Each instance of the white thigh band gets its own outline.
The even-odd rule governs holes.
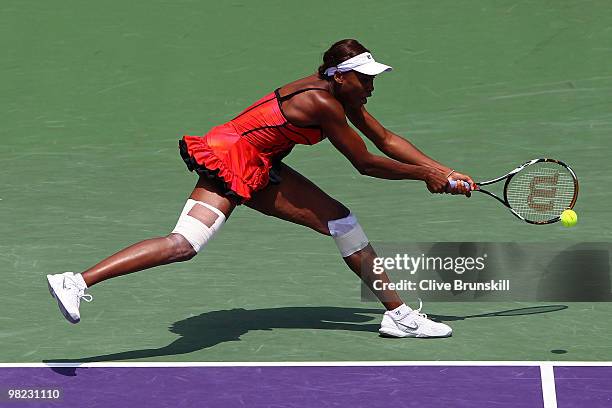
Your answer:
[[[347,257],[364,248],[370,243],[354,215],[351,213],[346,217],[341,219],[328,221],[328,227],[330,232],[343,257]]]
[[[204,202],[188,199],[186,204],[172,233],[180,234],[188,241],[197,253],[201,251],[209,240],[213,237],[223,224],[226,218],[223,212],[216,208]]]

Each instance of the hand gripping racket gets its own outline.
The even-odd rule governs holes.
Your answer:
[[[560,214],[566,209],[572,209],[576,203],[579,187],[577,178],[573,170],[566,164],[558,160],[543,158],[539,158],[528,161],[505,175],[485,182],[476,183],[479,189],[475,190],[493,197],[503,204],[518,218],[529,223],[540,225],[553,223],[560,220]],[[503,199],[481,187],[504,181],[503,193]],[[457,187],[457,180],[449,180],[450,189]]]

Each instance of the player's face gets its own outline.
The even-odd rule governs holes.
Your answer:
[[[342,96],[346,103],[352,106],[360,106],[367,103],[367,99],[372,95],[374,88],[374,82],[375,76],[367,75],[354,71],[350,71],[343,74],[342,79],[341,90]]]

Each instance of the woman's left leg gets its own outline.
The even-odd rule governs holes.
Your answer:
[[[373,273],[373,264],[376,253],[363,234],[355,218],[345,206],[327,194],[305,177],[288,166],[283,164],[282,171],[282,183],[275,185],[270,185],[263,190],[255,194],[245,205],[264,214],[305,226],[327,236],[338,235],[334,238],[339,245],[344,261],[349,267],[376,295],[388,311],[394,309],[404,304],[395,290],[374,290],[373,285],[375,280],[390,282],[386,273],[378,274]],[[353,236],[343,240],[337,236],[352,230]]]
[[[447,325],[429,320],[425,314],[420,313],[420,309],[414,310],[404,304],[395,290],[374,290],[374,282],[378,280],[383,284],[390,282],[385,272],[378,274],[373,271],[374,260],[377,256],[356,219],[345,206],[328,195],[306,178],[288,166],[282,165],[282,182],[277,185],[270,185],[255,195],[246,205],[262,213],[308,227],[322,234],[333,237],[346,263],[374,293],[387,309],[383,317],[379,331],[382,335],[394,337],[449,337],[453,330]]]

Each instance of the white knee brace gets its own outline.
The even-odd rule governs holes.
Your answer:
[[[364,248],[370,243],[354,215],[351,213],[346,217],[341,219],[328,221],[328,227],[330,232],[343,257],[347,257]]]
[[[172,233],[180,234],[190,243],[194,250],[198,253],[202,250],[207,243],[221,227],[226,218],[223,212],[216,208],[204,202],[188,199],[186,204]]]

